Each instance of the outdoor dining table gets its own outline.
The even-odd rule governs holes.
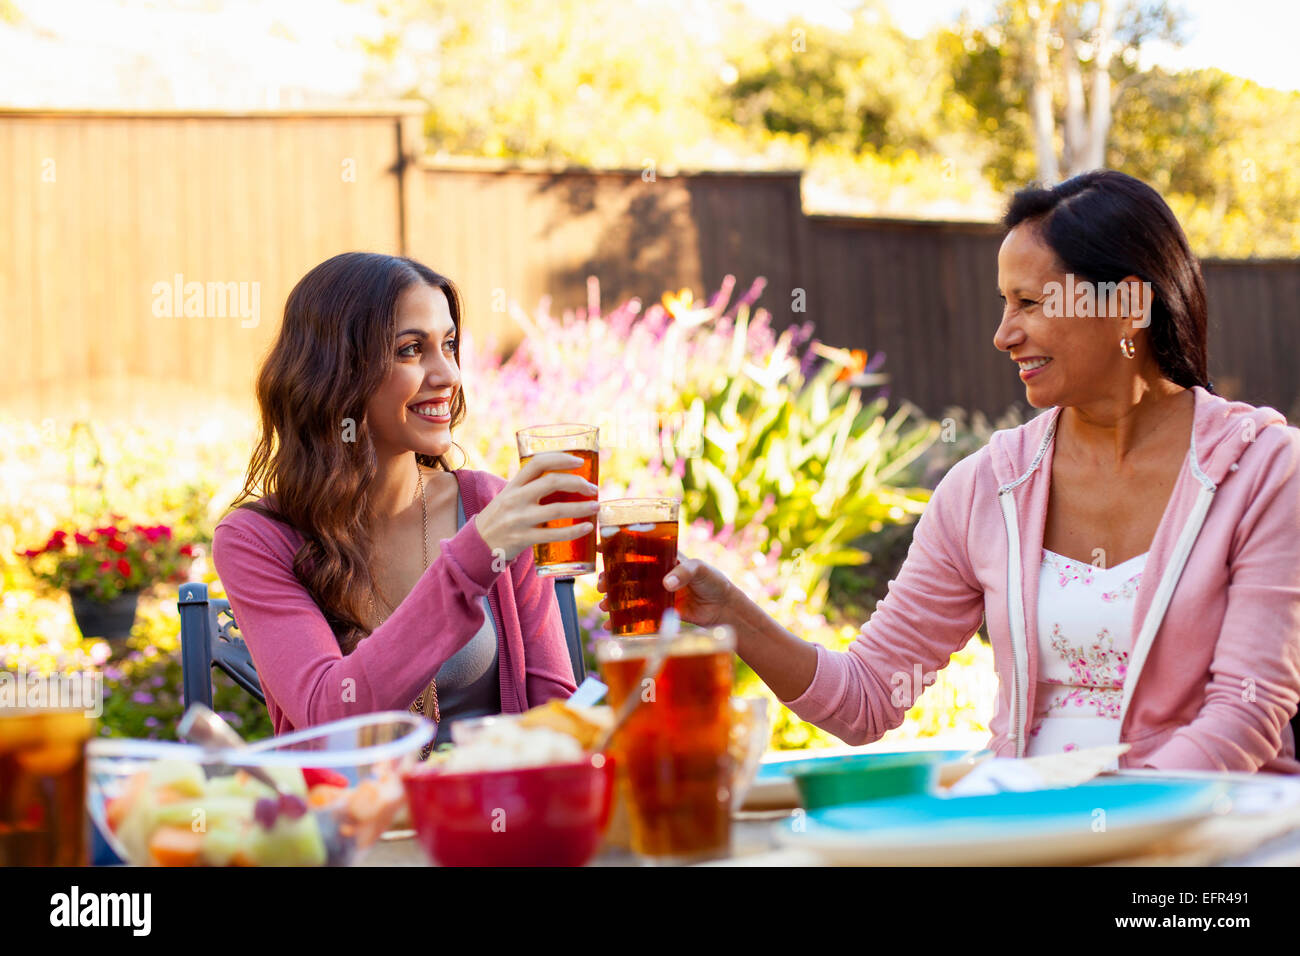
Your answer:
[[[1165,841],[1148,846],[1138,855],[1108,861],[1102,866],[1300,866],[1300,781],[1294,781],[1286,788],[1294,795],[1270,809],[1211,816]],[[824,862],[810,851],[782,846],[777,837],[778,826],[799,811],[792,809],[741,812],[733,815],[731,853],[727,858],[709,862],[709,866],[817,866]],[[392,831],[359,862],[363,866],[424,866],[430,864],[413,831]],[[1158,774],[1143,772],[1140,779],[1153,780],[1221,779],[1236,782],[1264,782],[1269,775],[1225,774]],[[627,849],[605,848],[588,864],[595,866],[633,866],[641,861]],[[1123,770],[1114,776],[1126,776]]]

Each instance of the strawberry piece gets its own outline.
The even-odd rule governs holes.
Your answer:
[[[306,785],[308,789],[318,784],[347,788],[349,784],[347,777],[336,771],[328,769],[303,767],[302,771]]]

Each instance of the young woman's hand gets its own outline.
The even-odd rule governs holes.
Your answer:
[[[565,473],[564,469],[575,469],[582,465],[582,458],[562,452],[548,452],[534,455],[522,469],[477,515],[475,521],[479,535],[492,550],[503,554],[507,561],[513,561],[520,553],[536,544],[576,539],[592,531],[598,506],[596,501],[541,503],[541,499],[556,493],[566,493],[595,496],[599,488],[578,475]],[[567,527],[545,528],[544,523],[567,518],[589,519]]]
[[[709,564],[696,559],[684,558],[664,577],[665,588],[674,594],[675,608],[683,621],[705,627],[726,623],[737,593],[734,586],[724,574]],[[603,573],[598,576],[597,590],[606,594],[606,577]],[[608,597],[600,602],[600,609],[608,612]]]

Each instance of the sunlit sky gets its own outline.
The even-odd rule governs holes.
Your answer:
[[[0,61],[7,65],[0,104],[19,106],[171,106],[289,107],[336,101],[355,92],[360,85],[368,62],[354,44],[356,35],[379,35],[383,26],[364,4],[327,0],[15,0],[25,19],[21,27],[0,29]],[[1181,49],[1150,47],[1144,59],[1174,69],[1214,66],[1280,89],[1300,89],[1300,59],[1293,48],[1300,33],[1300,1],[1290,0],[1180,0],[1192,16],[1188,43]],[[978,22],[992,7],[992,0],[886,0],[892,17],[905,31],[917,35],[968,10]],[[843,17],[844,0],[746,0],[757,14],[779,21],[794,13],[832,24]]]

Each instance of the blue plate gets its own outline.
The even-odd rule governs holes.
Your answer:
[[[833,862],[872,865],[983,865],[1090,862],[1127,855],[1200,821],[1222,809],[1229,786],[1223,782],[1139,782],[1100,779],[1076,787],[964,797],[916,795],[800,812],[779,827],[781,842],[813,851]]]

